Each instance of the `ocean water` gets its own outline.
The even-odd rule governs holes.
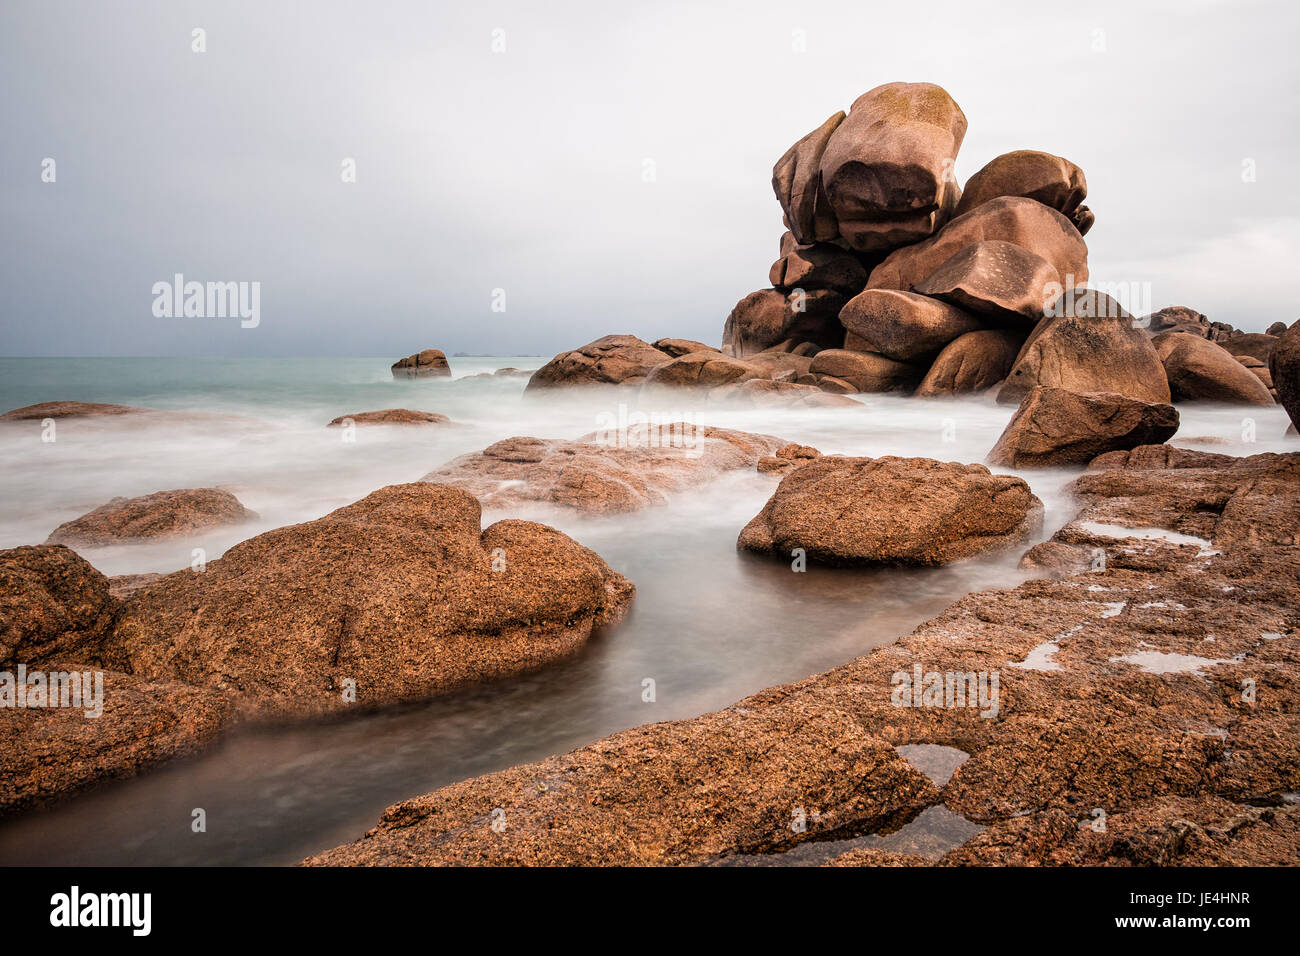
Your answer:
[[[484,513],[484,523],[513,515],[546,521],[593,549],[638,586],[634,607],[623,622],[597,635],[580,653],[537,674],[418,705],[321,724],[234,733],[204,753],[0,823],[0,864],[282,864],[362,835],[387,805],[467,777],[560,753],[620,729],[709,712],[770,685],[806,677],[894,640],[971,590],[1019,583],[1018,550],[937,569],[824,569],[795,575],[787,564],[736,552],[735,537],[773,491],[774,480],[745,472],[675,496],[667,505],[630,515],[595,518],[549,508]],[[981,461],[1014,411],[983,396],[950,402],[861,395],[858,408],[805,410],[717,408],[693,393],[642,395],[634,390],[577,390],[524,395],[525,378],[470,376],[503,367],[535,369],[542,357],[452,358],[452,379],[393,380],[386,359],[0,359],[0,411],[51,399],[113,402],[184,414],[59,421],[54,442],[42,441],[41,422],[0,423],[0,548],[42,542],[54,527],[113,498],[183,487],[224,486],[260,517],[250,525],[180,542],[84,549],[81,554],[107,575],[188,567],[195,546],[211,560],[236,542],[264,530],[315,518],[387,484],[412,481],[454,457],[512,435],[574,438],[636,414],[765,432],[831,453],[917,455],[964,462]],[[1177,443],[1232,454],[1293,450],[1283,410],[1207,407],[1185,407]],[[338,416],[393,406],[439,412],[452,418],[451,426],[358,428],[353,444],[325,424]],[[1062,488],[1078,472],[1059,469],[1024,474],[1045,505],[1044,538],[1073,515]],[[207,833],[191,833],[191,812],[206,810]],[[655,680],[655,702],[642,701],[642,681]]]

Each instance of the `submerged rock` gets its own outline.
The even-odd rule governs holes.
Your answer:
[[[429,698],[464,686],[532,671],[579,649],[597,628],[621,617],[634,587],[590,551],[554,529],[530,521],[504,520],[482,530],[479,504],[467,491],[420,482],[387,487],[314,521],[270,531],[236,545],[200,572],[181,570],[127,597],[109,643],[110,656],[127,672],[156,681],[175,681],[230,693],[243,713],[261,718],[307,715]]]
[[[220,489],[205,488],[162,491],[134,498],[118,497],[78,518],[60,525],[47,539],[46,544],[65,544],[87,546],[102,546],[123,542],[174,538],[204,533],[215,529],[255,520],[258,516],[244,507],[232,493]]]
[[[420,352],[399,360],[390,367],[394,378],[426,377],[443,377],[451,375],[447,358],[440,349],[426,349]]]
[[[69,401],[54,401],[35,404],[11,410],[0,415],[0,421],[17,421],[53,419],[73,417],[111,416],[152,412],[152,410],[123,405]]]
[[[448,416],[438,413],[398,408],[356,413],[338,417],[328,423],[327,427],[341,427],[350,423],[356,425],[406,425],[429,424],[445,424],[450,422]],[[497,374],[509,370],[499,370]]]
[[[928,459],[822,457],[788,473],[760,513],[741,532],[737,547],[787,558],[798,548],[812,561],[833,564],[888,564],[939,565],[1018,544],[1037,530],[1042,518],[1042,505],[1021,478],[991,474],[984,465],[944,463]]]
[[[1164,442],[1176,433],[1180,417],[1172,405],[1148,403],[1112,393],[1077,394],[1059,388],[1035,387],[1027,395],[988,456],[988,463],[996,467],[1023,468],[1081,465],[1104,453]]]

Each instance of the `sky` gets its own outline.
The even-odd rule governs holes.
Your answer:
[[[1064,155],[1084,168],[1097,223],[1087,237],[1093,280],[1143,310],[1181,303],[1250,331],[1300,316],[1293,277],[1300,258],[1300,196],[1293,181],[1300,141],[1300,59],[1293,55],[1300,5],[1280,2],[819,2],[366,2],[4,0],[0,31],[0,355],[226,356],[405,355],[427,347],[478,354],[547,356],[615,331],[717,342],[731,306],[766,283],[783,228],[770,183],[772,165],[793,142],[870,88],[894,80],[938,82],[958,101],[970,123],[955,169],[962,182],[999,153],[1028,147]],[[157,316],[154,285],[181,273],[188,281],[259,282],[260,319]]]

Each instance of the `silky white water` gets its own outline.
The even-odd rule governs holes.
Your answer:
[[[511,515],[546,521],[593,549],[638,586],[633,611],[576,655],[539,673],[421,705],[316,725],[233,734],[205,753],[0,823],[0,863],[287,863],[362,834],[389,804],[459,779],[559,753],[630,726],[706,713],[766,687],[817,673],[895,639],[972,589],[1017,584],[1019,550],[936,569],[827,569],[794,574],[788,564],[736,552],[735,537],[771,494],[776,480],[749,471],[678,494],[667,505],[624,516],[586,517],[550,508],[485,513],[484,524]],[[42,543],[54,527],[116,497],[187,487],[226,487],[260,517],[248,526],[176,542],[81,550],[106,575],[187,568],[197,547],[212,561],[233,543],[265,530],[320,516],[385,485],[418,479],[447,460],[512,435],[575,438],[637,413],[772,434],[835,454],[923,456],[965,462],[982,461],[1014,410],[984,397],[949,402],[861,395],[860,407],[806,411],[720,409],[690,392],[642,397],[634,388],[525,393],[523,377],[468,378],[500,367],[537,368],[544,358],[452,358],[453,379],[393,380],[386,359],[0,359],[0,411],[52,399],[111,402],[187,414],[59,420],[51,442],[41,421],[0,423],[0,547]],[[1293,450],[1282,409],[1183,407],[1178,443],[1229,454]],[[339,416],[393,406],[444,413],[453,426],[357,427],[353,443],[325,424]],[[1062,489],[1077,469],[1024,473],[1046,508],[1043,538],[1073,516]],[[201,806],[207,813],[207,833],[191,832],[191,812]],[[642,700],[645,680],[654,680],[655,701]]]

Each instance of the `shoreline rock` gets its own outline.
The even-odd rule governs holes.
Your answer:
[[[355,425],[404,425],[447,424],[451,421],[448,416],[438,413],[400,408],[381,410],[357,413],[337,417],[328,423],[326,427],[342,427],[349,422]]]
[[[450,377],[451,371],[445,354],[439,349],[426,349],[395,362],[391,367],[392,377],[399,378]]]
[[[60,525],[50,534],[45,543],[84,546],[100,546],[137,541],[182,537],[257,520],[257,514],[245,508],[233,494],[221,488],[167,490],[133,498],[117,497],[79,517]]]

